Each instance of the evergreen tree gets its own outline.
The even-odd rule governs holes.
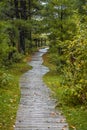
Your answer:
[[[46,7],[45,6],[46,10],[45,19],[47,23],[46,24],[46,28],[49,28],[49,32],[47,32],[51,34],[50,37],[50,38],[54,40],[58,39],[62,41],[67,40],[73,38],[73,37],[75,34],[76,30],[76,26],[73,20],[73,11],[72,4],[72,0],[68,1],[69,0],[64,1],[66,0],[59,1],[55,0],[55,1],[50,0],[52,1],[49,1]],[[74,29],[73,27],[74,25]]]

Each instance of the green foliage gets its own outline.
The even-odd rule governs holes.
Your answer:
[[[76,105],[77,104],[85,104],[86,106],[87,98],[87,78],[86,73],[87,75],[87,68],[86,70],[87,64],[87,55],[86,57],[87,49],[87,40],[82,38],[80,39],[74,39],[73,41],[69,41],[61,42],[58,41],[58,45],[57,43],[56,46],[55,53],[51,53],[52,49],[54,50],[52,46],[51,45],[50,54],[50,63],[55,64],[57,72],[63,76],[63,80],[61,85],[64,87],[65,85],[66,87],[66,89],[64,93],[63,94],[64,100],[66,97],[66,102],[68,101]]]
[[[22,74],[32,68],[30,67],[32,66],[30,66],[24,62],[19,63],[13,64],[14,65],[9,68],[8,67],[8,72],[6,68],[0,69],[0,130],[13,130],[14,128],[14,126],[16,118],[16,114],[17,112],[20,99],[20,94],[19,81],[20,77]]]
[[[81,130],[86,130],[87,128],[87,106],[86,106],[80,102],[79,103],[80,99],[79,97],[78,99],[76,95],[76,99],[75,100],[75,95],[78,94],[82,88],[83,87],[79,88],[81,86],[74,86],[78,88],[74,89],[76,88],[68,88],[70,87],[63,85],[64,86],[60,85],[63,83],[64,79],[63,75],[60,75],[56,70],[55,72],[56,67],[57,66],[52,64],[54,63],[51,62],[50,64],[50,58],[49,60],[50,56],[49,53],[43,56],[44,61],[44,65],[45,65],[50,68],[50,71],[45,75],[44,75],[43,79],[44,81],[47,85],[52,91],[52,95],[56,100],[56,111],[57,109],[57,108],[61,110],[62,110],[63,114],[66,118],[69,125],[69,130],[74,130],[72,129]],[[53,65],[54,66],[55,69],[53,69]],[[85,91],[84,89],[84,93],[85,95]],[[77,93],[76,92],[77,89]],[[73,93],[73,97],[72,95]],[[68,71],[69,73],[69,70]]]
[[[13,63],[17,63],[21,62],[24,56],[21,54],[17,52],[15,52],[12,57],[12,59],[11,59]]]
[[[46,6],[45,9],[45,13],[46,15],[44,16],[45,26],[45,31],[46,29],[49,34],[49,38],[50,40],[54,40],[54,41],[59,39],[59,40],[63,41],[65,40],[69,40],[73,38],[73,36],[75,36],[77,31],[77,27],[75,22],[74,19],[74,15],[73,6],[72,2],[74,1],[70,0],[71,1],[66,0],[58,1],[60,0],[56,1],[56,0],[54,1],[50,0]]]
[[[14,61],[15,55],[17,60],[17,55],[19,56],[18,52],[24,54],[29,53],[27,52],[32,52],[32,50],[34,50],[33,42],[32,38],[32,34],[34,33],[38,33],[40,29],[39,30],[40,26],[39,25],[40,21],[37,19],[39,19],[41,14],[40,13],[41,7],[42,7],[40,2],[38,1],[36,2],[35,0],[31,1],[26,0],[24,1],[13,1],[6,0],[8,1],[3,0],[1,1],[0,2],[0,36],[0,55],[1,53],[0,59],[0,63],[2,64],[6,63],[4,61],[8,62],[6,64],[6,65],[13,61]],[[26,44],[26,41],[30,41],[28,42]],[[28,44],[30,45],[27,45]],[[21,58],[18,58],[19,59]]]
[[[12,65],[12,63],[16,62],[20,62],[23,57],[23,55],[18,52],[18,45],[19,47],[18,40],[18,36],[19,36],[18,32],[18,28],[16,24],[14,26],[13,21],[8,21],[4,22],[6,21],[1,21],[0,24],[1,29],[0,32],[0,66],[4,66],[9,67],[7,66]]]
[[[51,46],[50,53],[49,58],[50,56],[50,63],[56,65],[56,69],[57,73],[62,75],[63,76],[63,80],[61,84],[64,88],[66,85],[66,89],[64,93],[63,94],[64,100],[66,97],[66,103],[67,101],[73,103],[74,105],[79,104],[85,104],[86,106],[87,98],[87,78],[86,73],[87,75],[87,68],[86,70],[87,64],[87,55],[86,57],[87,51],[87,40],[82,37],[83,38],[74,38],[74,40],[72,41],[68,40],[64,42],[58,41],[57,40],[55,51],[54,50],[54,46]]]
[[[0,87],[6,87],[6,88],[10,86],[12,86],[13,80],[14,79],[12,75],[7,72],[1,71],[0,69]]]
[[[21,29],[20,28],[26,29],[24,30],[29,30],[31,28],[31,24],[29,20],[25,20],[27,21],[20,19],[16,19],[15,21],[14,19],[14,24],[17,28]]]
[[[80,104],[84,103],[82,104],[86,104],[87,100],[87,79],[86,75],[87,71],[86,67],[87,65],[87,57],[86,55],[87,51],[86,53],[87,44],[86,40],[82,41],[84,40],[78,41],[80,40],[74,40],[74,41],[68,44],[67,48],[66,52],[67,50],[66,56],[65,54],[66,58],[66,62],[67,64],[68,65],[64,66],[64,70],[62,67],[63,70],[65,82],[65,85],[69,87],[68,88],[66,92],[65,91],[66,95],[69,95],[67,96],[71,95],[69,96],[74,100],[71,102],[75,102],[76,105],[79,101]]]
[[[0,3],[0,20],[5,20],[12,19],[14,14],[13,6],[11,2],[11,1],[8,0],[4,1],[6,0],[1,0]]]
[[[75,1],[73,2],[72,0],[68,1],[58,1],[54,0],[56,1],[49,1],[46,7],[46,8],[48,11],[49,17],[47,17],[47,21],[49,29],[49,40],[51,41],[50,44],[49,57],[50,57],[49,61],[50,63],[55,65],[56,66],[56,70],[58,74],[62,75],[63,79],[62,83],[61,84],[62,87],[66,88],[64,92],[63,91],[63,96],[66,101],[75,105],[82,104],[87,105],[87,75],[86,77],[87,71],[87,55],[86,57],[87,51],[87,31],[86,24],[87,20],[86,13],[86,1],[82,2],[81,0]],[[79,10],[77,10],[77,8],[79,5]],[[80,15],[77,13],[80,12]],[[81,11],[82,10],[83,10],[82,14]],[[84,22],[81,21],[84,20]],[[47,23],[46,26],[47,28]]]

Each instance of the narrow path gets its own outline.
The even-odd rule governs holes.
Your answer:
[[[50,91],[43,82],[42,80],[42,76],[49,71],[48,68],[42,65],[42,56],[45,52],[46,54],[47,49],[46,48],[44,49],[40,49],[40,51],[35,54],[32,58],[32,60],[29,64],[34,67],[33,68],[33,69],[29,71],[23,75],[20,82],[21,90],[21,98],[19,106],[19,110],[18,110],[16,122],[15,126],[15,130],[68,130],[68,126],[66,122],[65,123],[65,118],[61,115],[59,111],[56,112],[55,107],[55,100],[53,100],[50,96]]]

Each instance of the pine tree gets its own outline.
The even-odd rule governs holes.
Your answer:
[[[50,0],[52,1],[49,1],[45,8],[46,12],[45,10],[45,17],[44,15],[46,22],[46,28],[49,28],[49,32],[47,33],[51,34],[50,37],[50,38],[54,40],[58,39],[62,41],[67,40],[73,38],[74,34],[75,36],[76,29],[76,25],[74,23],[73,18],[74,12],[73,14],[72,2],[73,2],[72,0],[68,1],[69,0],[64,1],[66,0],[59,1],[55,0],[55,1]],[[73,27],[74,25],[74,29]]]

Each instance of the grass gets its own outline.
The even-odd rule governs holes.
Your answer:
[[[66,116],[67,121],[69,125],[69,129],[72,130],[87,130],[87,110],[85,106],[74,106],[70,104],[65,103],[65,102],[63,98],[63,93],[65,90],[65,88],[61,86],[61,83],[63,79],[62,80],[62,76],[59,75],[55,70],[56,66],[49,62],[49,54],[45,54],[43,57],[44,61],[44,65],[48,66],[50,68],[50,72],[47,73],[43,78],[44,81],[47,85],[52,91],[53,92],[53,96],[57,99],[56,108],[57,109],[59,109],[60,108],[65,116]]]
[[[20,100],[20,92],[19,81],[20,77],[22,74],[32,68],[27,64],[26,65],[26,61],[24,58],[24,61],[20,63],[15,64],[8,69],[4,70],[5,73],[6,71],[13,76],[13,78],[12,83],[8,86],[0,87],[0,130],[13,130],[15,125],[16,115],[18,109],[18,105]]]

